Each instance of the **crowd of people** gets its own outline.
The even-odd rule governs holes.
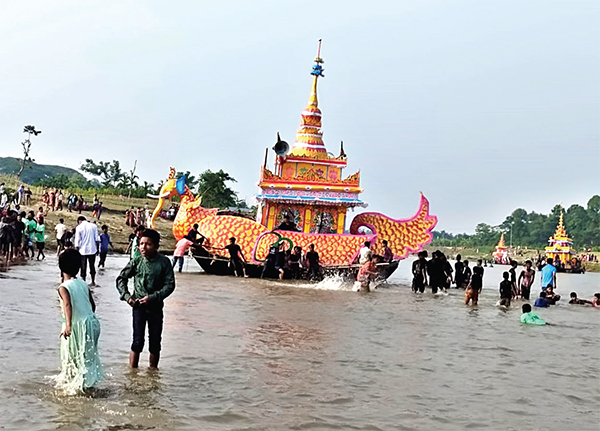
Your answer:
[[[415,293],[423,293],[428,285],[434,294],[449,289],[453,283],[456,289],[463,288],[465,292],[465,304],[476,305],[483,286],[484,267],[482,265],[482,260],[478,260],[476,266],[471,269],[467,260],[463,262],[461,256],[457,254],[454,269],[442,252],[438,250],[432,253],[432,258],[428,261],[428,251],[419,252],[418,259],[413,262],[412,269],[413,278],[412,288]],[[512,301],[519,299],[529,301],[536,274],[531,260],[527,260],[524,267],[517,277],[518,262],[510,261],[511,270],[503,272],[503,278],[499,285],[499,299],[496,305],[506,308],[511,306]],[[557,265],[552,258],[547,258],[540,271],[541,283],[541,291],[535,300],[534,307],[542,308],[554,305],[562,298],[556,292],[556,281]],[[591,300],[579,299],[576,292],[571,292],[569,304],[584,305],[588,304],[595,308],[600,308],[600,293],[596,293]],[[533,317],[530,304],[523,304],[523,315],[527,314],[525,320],[532,320],[524,323],[541,324],[541,319]]]
[[[29,205],[31,201],[32,193],[31,189],[22,185],[13,193],[9,193],[6,189],[4,181],[0,185],[0,210],[11,204],[14,205]]]
[[[125,212],[125,224],[133,229],[135,229],[137,226],[150,227],[151,219],[151,215],[150,210],[148,204],[145,204],[143,208],[141,207],[136,208],[133,206]]]

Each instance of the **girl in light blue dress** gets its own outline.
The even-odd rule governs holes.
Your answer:
[[[87,284],[82,280],[76,277],[81,265],[81,255],[76,249],[66,249],[59,257],[59,267],[63,276],[63,281],[58,290],[63,316],[60,351],[62,370],[55,378],[58,388],[69,394],[75,394],[97,385],[103,377],[103,370],[99,359],[97,346],[100,333],[100,324],[95,314],[95,304]]]

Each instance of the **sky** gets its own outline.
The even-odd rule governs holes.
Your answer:
[[[591,195],[600,194],[600,4],[597,0],[478,0],[314,1],[306,0],[200,1],[41,1],[0,2],[0,156],[21,156],[22,127],[30,123],[44,132],[33,139],[31,156],[40,163],[78,168],[88,157],[96,161],[118,160],[129,170],[137,159],[137,175],[154,184],[168,176],[169,166],[194,173],[223,169],[238,180],[232,187],[252,204],[265,149],[273,146],[278,131],[291,144],[310,93],[310,73],[319,38],[323,39],[324,78],[319,81],[319,106],[323,113],[324,143],[336,155],[342,140],[349,158],[347,174],[361,170],[362,199],[370,204],[366,211],[378,211],[398,219],[414,215],[422,191],[431,202],[431,212],[439,217],[437,230],[473,233],[477,223],[499,224],[516,208],[546,213],[557,203],[586,205]]]

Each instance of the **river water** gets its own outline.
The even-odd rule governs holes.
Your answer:
[[[100,274],[94,292],[102,328],[100,350],[107,378],[91,396],[66,396],[55,391],[50,379],[59,369],[60,312],[57,297],[58,272],[55,259],[14,267],[0,275],[0,428],[10,430],[380,430],[599,430],[600,309],[562,303],[550,309],[539,310],[539,314],[554,326],[536,327],[519,324],[520,300],[508,312],[496,308],[497,286],[506,267],[485,268],[485,287],[477,307],[464,307],[462,291],[453,290],[447,295],[413,295],[410,290],[410,262],[404,261],[387,286],[369,294],[360,294],[334,279],[315,286],[213,276],[202,273],[194,262],[186,262],[185,272],[177,275],[177,288],[165,305],[165,324],[161,370],[153,373],[145,368],[147,353],[142,354],[143,367],[134,372],[126,367],[131,338],[131,310],[119,300],[113,281],[126,259],[109,255],[106,270]],[[587,298],[600,289],[600,274],[558,275],[558,292],[567,297],[572,289]]]

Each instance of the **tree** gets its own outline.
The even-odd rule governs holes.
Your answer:
[[[106,187],[112,187],[117,188],[125,175],[121,170],[119,161],[115,160],[111,162],[105,162],[101,161],[97,164],[91,159],[85,159],[85,164],[81,165],[80,169],[83,171],[99,177],[102,179],[102,185]]]
[[[206,170],[199,176],[197,193],[202,197],[202,202],[203,206],[211,208],[225,208],[237,206],[238,200],[237,193],[226,185],[227,181],[236,182],[236,180],[227,173],[222,170],[213,173],[211,170]]]
[[[122,189],[128,189],[128,197],[131,198],[132,190],[136,189],[140,186],[137,181],[139,178],[135,173],[137,165],[137,160],[135,160],[134,165],[132,170],[127,173],[123,173],[118,183],[118,187]]]
[[[30,151],[31,143],[30,139],[32,134],[35,136],[43,132],[39,130],[35,130],[35,126],[31,125],[25,125],[24,128],[23,133],[27,133],[28,135],[27,139],[21,143],[23,150],[24,155],[21,164],[20,168],[17,174],[18,179],[21,175],[26,166],[34,161],[30,156]]]

